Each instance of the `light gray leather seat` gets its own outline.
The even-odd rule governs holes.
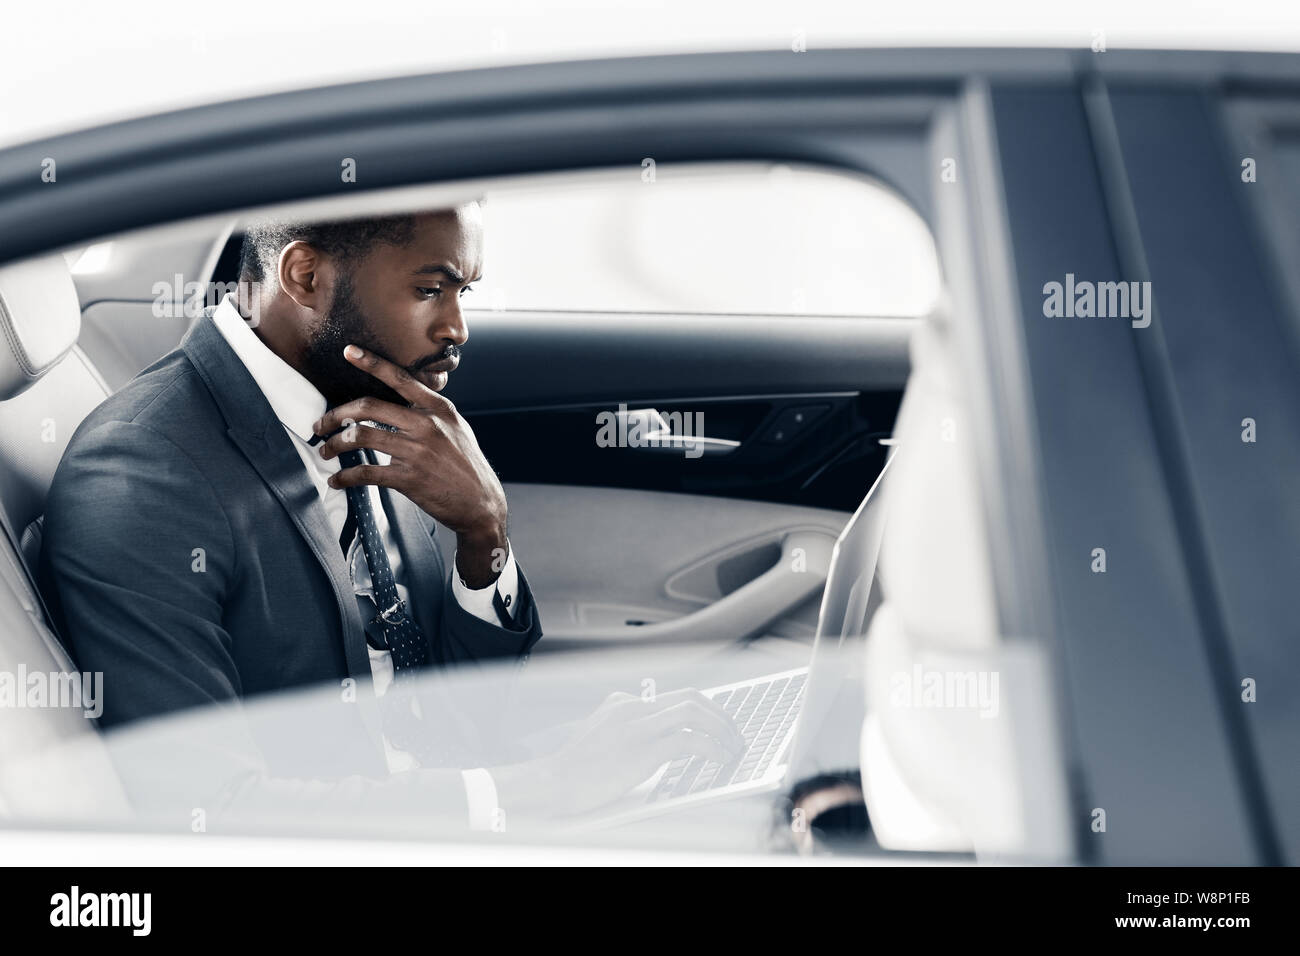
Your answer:
[[[74,284],[62,257],[58,255],[0,268],[0,320],[4,341],[0,353],[0,504],[11,529],[18,537],[24,561],[33,569],[39,552],[41,521],[46,497],[52,478],[71,436],[86,415],[108,396],[109,389],[76,343],[81,329],[79,304]]]
[[[0,545],[0,683],[0,704],[0,816],[56,818],[68,813],[82,819],[122,800],[114,777],[106,770],[94,725],[82,707],[56,706],[30,697],[32,681],[63,694],[76,670],[47,620],[35,584],[34,571],[39,556],[42,516],[47,493],[61,456],[77,426],[109,393],[103,382],[76,344],[80,328],[80,307],[73,281],[61,254],[0,267],[0,469],[0,513],[6,531]],[[67,758],[71,746],[76,748],[75,758]]]
[[[1005,636],[997,612],[989,538],[981,495],[971,412],[948,319],[935,315],[917,330],[911,345],[912,370],[893,433],[900,445],[898,461],[891,469],[890,516],[883,535],[879,563],[883,602],[869,624],[865,662],[866,717],[861,738],[861,767],[864,792],[874,834],[882,847],[895,850],[975,853],[982,860],[1010,859],[1061,862],[1071,858],[1071,829],[1063,757],[1059,749],[1048,666],[1041,643]]]

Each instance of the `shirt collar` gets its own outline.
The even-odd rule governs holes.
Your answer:
[[[232,297],[227,294],[213,313],[213,323],[245,366],[282,424],[305,442],[313,436],[312,427],[327,409],[327,401],[310,382],[269,348],[256,334],[240,313]]]

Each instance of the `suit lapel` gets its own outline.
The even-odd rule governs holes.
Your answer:
[[[298,531],[309,546],[332,587],[343,626],[344,646],[349,675],[358,680],[371,677],[362,621],[348,570],[318,495],[290,439],[250,374],[205,313],[189,332],[181,345],[205,382],[227,421],[229,436],[282,505]]]
[[[442,558],[426,527],[426,520],[419,508],[404,495],[381,486],[379,492],[392,533],[402,556],[405,584],[411,598],[410,612],[429,643],[430,661],[440,662],[441,658],[433,639],[438,632],[445,584]]]

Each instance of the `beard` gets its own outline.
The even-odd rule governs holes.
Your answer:
[[[372,397],[404,407],[411,403],[383,382],[348,362],[342,354],[346,345],[353,344],[375,355],[394,361],[387,351],[370,332],[373,326],[356,301],[350,272],[340,275],[329,311],[322,323],[311,334],[302,354],[303,370],[332,408],[363,397]]]

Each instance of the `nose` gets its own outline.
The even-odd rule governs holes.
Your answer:
[[[448,305],[438,311],[438,315],[431,332],[430,338],[440,345],[453,344],[459,347],[465,344],[468,339],[468,329],[461,307],[459,296],[455,296]]]

